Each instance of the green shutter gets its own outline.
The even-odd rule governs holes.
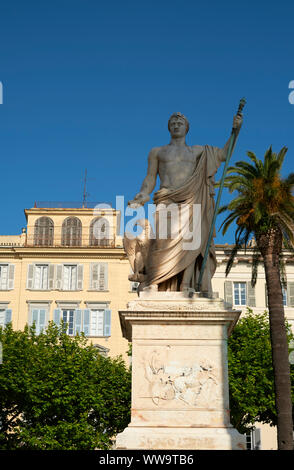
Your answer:
[[[61,290],[63,287],[63,281],[62,277],[63,273],[63,266],[62,264],[58,264],[56,267],[56,272],[55,285],[55,289],[57,290]]]
[[[46,309],[40,309],[39,312],[39,330],[38,332],[40,333],[45,329],[46,325]]]
[[[90,310],[88,309],[84,309],[83,316],[83,331],[86,336],[89,336],[90,334]]]
[[[107,290],[108,286],[108,264],[106,263],[99,263],[99,280],[98,285],[99,290]]]
[[[55,309],[53,315],[53,319],[54,323],[58,326],[60,326],[61,313],[61,309]]]
[[[5,318],[4,325],[6,325],[12,321],[12,310],[10,309],[6,309],[5,314]]]
[[[83,288],[83,266],[82,264],[78,264],[77,269],[77,290],[82,290]]]
[[[34,264],[30,264],[28,265],[27,282],[27,289],[33,289],[33,285],[34,271]]]
[[[31,326],[34,322],[36,325],[37,328],[39,314],[39,310],[37,309],[32,309],[31,316]]]
[[[80,309],[76,309],[75,312],[75,323],[74,334],[80,334],[82,330],[82,310]]]
[[[287,285],[287,306],[290,307],[294,307],[294,282],[288,282]]]
[[[54,288],[54,283],[55,265],[53,264],[49,264],[48,271],[48,288],[49,290],[53,290]]]
[[[233,283],[230,281],[225,281],[224,284],[224,298],[225,302],[231,305],[233,305]]]
[[[250,280],[248,283],[247,281],[247,301],[246,299],[247,306],[251,307],[255,307],[256,306],[255,293],[255,289],[256,288],[252,287]]]
[[[99,278],[99,264],[97,263],[91,263],[90,270],[90,289],[93,290],[98,290],[99,288],[98,280]]]
[[[9,264],[8,269],[8,290],[13,290],[14,288],[14,279],[15,265],[13,264]]]
[[[107,337],[111,336],[111,310],[109,309],[105,309],[104,316],[104,336],[108,336]]]

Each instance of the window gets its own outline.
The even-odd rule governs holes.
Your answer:
[[[34,288],[36,289],[45,290],[43,289],[48,289],[48,265],[35,265],[35,269]]]
[[[28,264],[27,281],[27,289],[34,290],[52,290],[54,287],[54,264],[42,264],[36,263],[38,264]]]
[[[4,308],[0,308],[0,327],[2,327],[4,328],[7,324],[11,322],[12,318],[12,310],[10,309]]]
[[[32,327],[33,323],[35,326],[35,330],[36,334],[40,334],[45,328],[47,323],[48,311],[49,310],[45,307],[37,307],[31,306],[30,322],[29,322]]]
[[[74,334],[74,330],[75,310],[62,310],[62,316],[63,322],[67,324],[67,332],[69,335],[73,335]]]
[[[246,305],[246,283],[244,282],[235,282],[234,285],[234,304],[237,305]]]
[[[66,290],[76,290],[77,288],[77,265],[64,265],[63,268],[63,289]]]
[[[97,309],[95,305],[88,309],[84,310],[84,328],[85,334],[91,336],[106,337],[110,336],[111,330],[111,311],[107,307],[107,305],[103,306],[103,305],[97,306]],[[88,321],[90,327],[86,327]]]
[[[67,291],[82,290],[83,288],[83,265],[79,264],[65,264],[63,265],[61,264],[56,266],[55,289],[60,290],[69,290]]]
[[[242,306],[246,305],[246,283],[244,282],[234,282],[234,305],[237,305]]]
[[[41,217],[36,220],[35,224],[34,233],[34,244],[38,246],[51,246],[53,245],[54,233],[54,224],[51,218],[47,217]]]
[[[8,277],[8,265],[0,265],[0,286],[1,290],[5,290],[7,289]]]
[[[236,282],[228,281],[224,281],[224,296],[225,302],[231,305],[240,306],[256,307],[255,288],[251,286],[251,281],[246,282],[244,281]]]
[[[138,282],[132,281],[131,284],[131,292],[138,292],[138,288],[140,283]]]
[[[104,336],[104,310],[92,309],[90,313],[90,336]]]
[[[93,219],[90,225],[90,235],[89,242],[90,246],[109,246],[110,242],[110,227],[109,222],[107,219],[100,217],[96,217],[98,218]]]
[[[282,286],[283,303],[283,306],[287,306],[287,288],[286,290],[284,286]]]
[[[261,436],[260,429],[252,429],[252,430],[247,432],[246,435],[246,449],[249,450],[260,450],[261,446]]]
[[[294,282],[287,282],[287,287],[286,289],[283,285],[282,287],[282,291],[283,305],[285,307],[294,307]],[[266,307],[268,307],[268,297],[267,286],[265,282],[265,297]]]
[[[108,264],[106,263],[91,263],[90,268],[90,289],[92,290],[103,291],[107,290],[108,286]]]
[[[82,224],[80,220],[76,217],[69,217],[64,220],[64,221],[62,225],[62,245],[65,246],[81,246],[82,242]]]
[[[130,281],[130,291],[133,292],[137,292],[138,290],[139,285],[140,283],[136,281]],[[130,266],[130,275],[134,274],[134,272],[132,268]]]
[[[14,265],[10,264],[1,264],[0,267],[0,290],[12,290],[14,287]]]
[[[106,304],[94,304],[93,308],[88,308],[83,310],[76,308],[59,308],[54,311],[54,321],[58,326],[62,319],[67,325],[67,333],[70,335],[74,335],[82,332],[87,336],[109,337],[111,333],[111,311],[108,309]]]

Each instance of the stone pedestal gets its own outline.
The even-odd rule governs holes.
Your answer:
[[[139,299],[129,302],[127,310],[119,312],[123,334],[132,344],[132,405],[131,422],[123,432],[117,435],[116,449],[200,449],[204,450],[246,449],[245,437],[237,432],[230,423],[227,359],[227,339],[240,315],[240,311],[233,310],[226,305],[223,300],[216,298],[207,298],[195,293],[186,294],[179,292],[141,292]]]

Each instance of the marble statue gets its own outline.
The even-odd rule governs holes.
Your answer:
[[[183,249],[183,233],[192,226],[193,210],[185,220],[184,224],[175,236],[169,230],[167,238],[160,238],[157,234],[150,239],[151,226],[147,220],[138,222],[143,228],[142,234],[133,240],[126,233],[124,239],[124,246],[134,272],[129,279],[140,283],[139,291],[145,289],[164,291],[185,291],[195,288],[202,262],[214,211],[214,176],[222,162],[226,159],[229,141],[221,148],[207,145],[203,146],[199,145],[187,146],[186,141],[186,135],[189,130],[189,123],[186,117],[179,112],[172,114],[168,122],[168,127],[171,137],[170,143],[166,145],[152,148],[148,157],[148,170],[139,193],[128,203],[130,207],[136,208],[143,205],[150,200],[150,195],[155,187],[158,175],[160,179],[160,188],[154,195],[154,203],[157,209],[174,204],[192,208],[195,204],[201,207],[201,225],[199,246],[192,249]],[[201,290],[211,294],[211,280],[214,274],[216,267],[215,247],[212,241],[203,277]],[[239,133],[242,123],[242,115],[237,114],[232,122],[235,133]],[[156,210],[155,221],[161,212]]]

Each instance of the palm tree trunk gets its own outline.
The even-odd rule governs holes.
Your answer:
[[[280,278],[279,259],[279,255],[276,251],[277,247],[272,246],[267,245],[267,249],[261,250],[263,255],[266,279],[268,295],[268,301],[270,328],[271,336],[272,358],[274,374],[275,396],[277,415],[278,447],[279,450],[293,450],[293,429],[292,412],[291,389],[290,371],[288,345],[284,313],[282,289]]]

